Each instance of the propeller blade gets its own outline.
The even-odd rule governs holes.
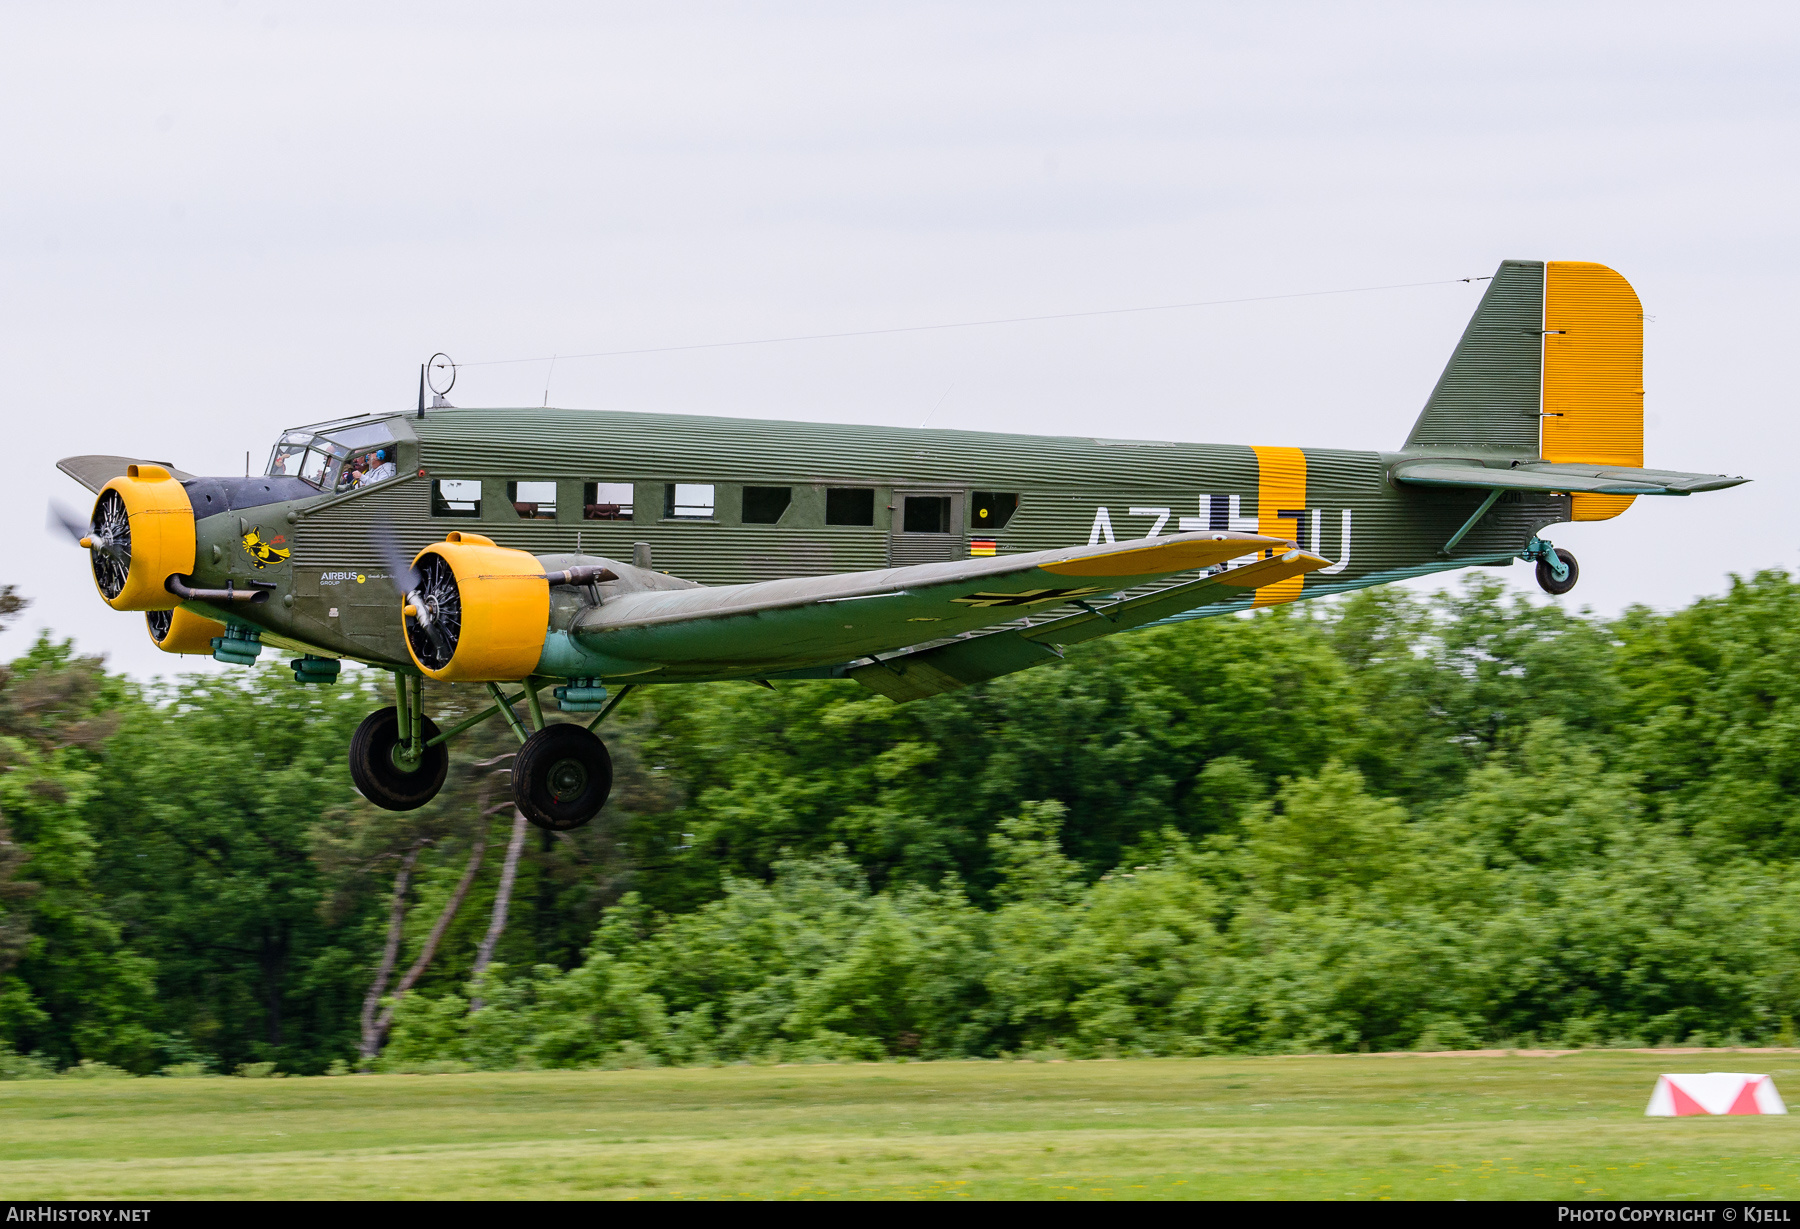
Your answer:
[[[416,590],[421,581],[420,573],[412,567],[410,558],[400,545],[391,527],[387,524],[378,522],[372,528],[372,537],[388,569],[392,582],[402,599]]]
[[[90,525],[88,520],[79,516],[66,506],[52,499],[48,504],[46,528],[52,531],[61,531],[79,546],[90,533]]]

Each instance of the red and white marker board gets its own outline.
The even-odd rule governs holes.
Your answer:
[[[1771,1078],[1765,1074],[1711,1072],[1686,1074],[1666,1074],[1659,1076],[1646,1111],[1647,1116],[1787,1114],[1787,1110]]]

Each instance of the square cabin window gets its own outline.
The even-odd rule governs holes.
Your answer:
[[[583,520],[633,520],[634,486],[630,483],[606,482],[589,482],[584,484]]]
[[[903,533],[944,533],[949,531],[950,498],[946,496],[907,496],[904,503],[903,522]]]
[[[791,502],[792,492],[791,487],[770,487],[748,486],[743,489],[742,521],[746,524],[777,524]]]
[[[433,516],[478,518],[481,514],[481,481],[474,479],[433,479],[431,493],[431,510]]]
[[[556,483],[552,481],[519,481],[508,483],[508,498],[520,519],[533,519],[556,520]]]
[[[874,522],[874,490],[869,488],[828,488],[826,496],[826,521],[828,525],[872,526]]]
[[[713,484],[685,484],[671,483],[665,485],[665,517],[671,519],[686,519],[709,520],[715,516],[715,488]]]
[[[975,491],[971,495],[971,528],[977,532],[998,530],[1005,527],[1019,506],[1019,496],[1015,493],[1008,493]]]

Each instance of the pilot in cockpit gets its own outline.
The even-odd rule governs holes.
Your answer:
[[[369,469],[357,477],[357,486],[374,484],[396,477],[397,467],[391,456],[391,449],[380,449],[364,458]]]

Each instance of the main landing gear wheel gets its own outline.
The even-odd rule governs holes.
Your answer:
[[[403,745],[396,707],[389,707],[371,713],[359,726],[350,741],[349,758],[352,777],[357,788],[371,803],[391,811],[408,811],[424,806],[436,796],[445,781],[449,760],[447,748],[441,743],[426,749],[417,764],[408,765],[400,754]],[[422,718],[422,735],[427,741],[440,733],[429,717]]]
[[[534,826],[551,831],[567,831],[587,824],[604,805],[611,789],[613,771],[609,753],[601,740],[582,726],[564,723],[546,726],[529,737],[516,755],[512,776],[513,795],[517,807]]]
[[[1576,585],[1579,574],[1579,568],[1575,556],[1569,551],[1560,547],[1555,549],[1555,553],[1567,570],[1566,578],[1557,580],[1551,564],[1547,559],[1539,558],[1536,564],[1536,576],[1538,584],[1546,593],[1559,596],[1570,592]]]

